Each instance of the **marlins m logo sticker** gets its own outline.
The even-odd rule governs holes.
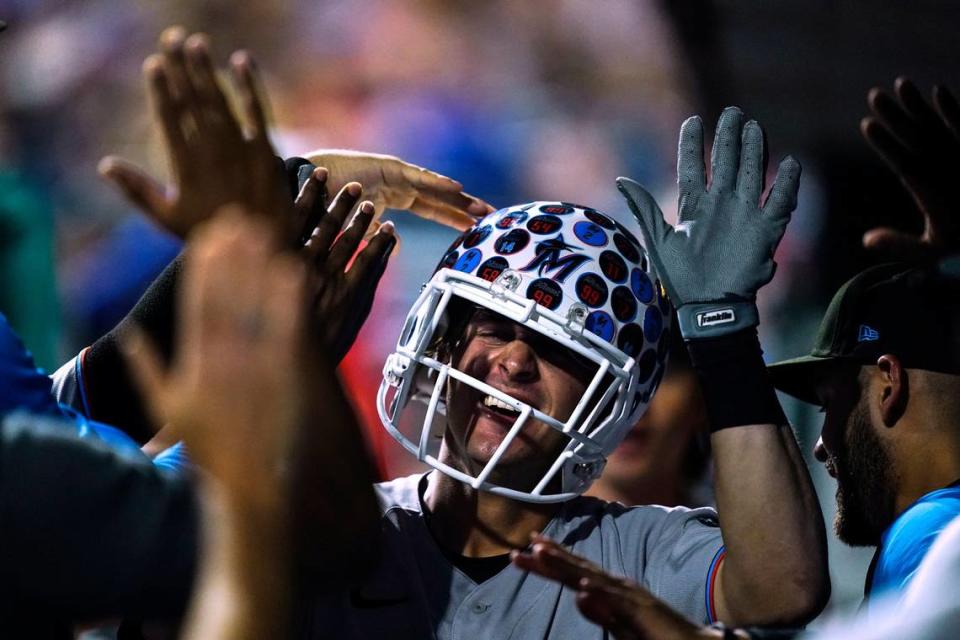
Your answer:
[[[590,260],[589,256],[573,253],[580,248],[567,244],[563,239],[562,233],[552,238],[536,243],[535,256],[528,264],[520,268],[520,271],[536,271],[540,276],[549,275],[554,280],[561,283],[581,266]],[[561,254],[568,252],[565,256]]]

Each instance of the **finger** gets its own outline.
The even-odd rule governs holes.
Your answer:
[[[630,208],[638,222],[645,237],[646,245],[649,251],[665,238],[672,228],[665,220],[662,213],[651,194],[639,184],[628,178],[617,178],[618,188],[625,198]]]
[[[424,168],[408,163],[399,160],[400,164],[400,172],[404,179],[417,190],[438,190],[456,193],[463,191],[463,185],[459,182],[450,178]]]
[[[373,218],[375,210],[372,202],[364,201],[358,208],[349,225],[334,243],[326,262],[329,270],[336,273],[343,272],[348,263],[355,253],[365,233]]]
[[[724,109],[718,122],[711,154],[711,179],[710,190],[731,191],[735,188],[736,178],[739,165],[741,135],[743,114],[739,108],[732,106]]]
[[[162,54],[163,68],[168,80],[173,98],[181,104],[186,112],[188,112],[199,121],[201,116],[198,111],[198,102],[192,84],[189,80],[184,53],[184,45],[187,35],[183,27],[176,26],[166,29],[160,36],[160,47]]]
[[[874,150],[890,167],[893,171],[901,175],[912,175],[918,173],[919,158],[915,153],[891,133],[889,129],[883,125],[875,118],[869,116],[862,119],[860,125],[860,130],[863,137]]]
[[[146,334],[139,326],[132,325],[121,336],[121,349],[136,386],[144,400],[155,428],[159,429],[167,420],[166,369],[159,351]]]
[[[269,146],[267,134],[267,122],[264,104],[258,89],[259,83],[254,60],[250,53],[245,51],[237,51],[231,57],[231,67],[237,82],[237,88],[242,112],[245,122],[245,129],[248,139],[261,145]]]
[[[878,121],[882,123],[888,132],[900,140],[903,144],[912,149],[919,150],[925,146],[924,141],[920,133],[918,124],[911,115],[907,113],[899,102],[886,92],[875,87],[868,94],[868,105]]]
[[[684,199],[703,192],[706,184],[703,150],[703,130],[702,121],[699,116],[693,116],[684,121],[680,129],[677,169],[677,179],[681,204]]]
[[[779,165],[774,183],[763,209],[763,214],[770,219],[776,221],[785,226],[797,204],[798,193],[801,173],[801,164],[791,156],[787,156]]]
[[[295,228],[299,230],[297,235],[299,247],[307,242],[313,229],[318,225],[326,210],[327,204],[326,182],[328,177],[328,172],[326,168],[319,167],[312,170],[308,178],[304,183],[294,203],[295,221]],[[310,170],[310,166],[306,165],[300,168]]]
[[[126,198],[160,226],[179,234],[180,230],[171,228],[167,214],[169,206],[164,187],[150,176],[139,166],[115,156],[107,156],[101,160],[98,166],[98,172],[120,190]]]
[[[616,606],[615,602],[604,592],[592,590],[582,590],[577,593],[576,600],[577,607],[585,617],[607,630],[615,640],[633,640],[643,638],[640,632],[631,626],[629,617],[625,617]]]
[[[408,209],[417,216],[455,229],[459,231],[464,231],[476,224],[476,218],[468,213],[463,209],[451,206],[439,201],[417,196]]]
[[[145,60],[143,67],[143,72],[148,84],[148,96],[156,117],[159,122],[164,141],[176,166],[176,161],[188,158],[189,155],[181,124],[184,113],[182,104],[175,100],[170,87],[168,75],[164,68],[162,56],[152,55]]]
[[[325,263],[333,242],[342,229],[346,217],[356,204],[362,192],[361,185],[355,181],[344,186],[337,195],[326,213],[322,217],[319,223],[311,236],[307,246],[309,256],[316,263]]]
[[[893,258],[909,261],[913,261],[929,257],[932,252],[931,247],[914,235],[886,227],[879,227],[867,231],[863,236],[863,246],[868,249],[886,254]]]
[[[741,198],[749,203],[758,204],[763,188],[763,179],[765,171],[764,162],[764,133],[757,121],[749,120],[744,127],[742,134],[739,172],[737,178],[737,191]]]
[[[207,119],[236,131],[239,135],[239,127],[230,109],[216,76],[216,72],[210,54],[209,38],[204,34],[193,34],[186,41],[185,46],[188,75],[197,96],[202,100],[203,106],[209,113]]]
[[[940,115],[941,119],[959,141],[960,139],[960,105],[950,91],[944,86],[938,85],[933,87],[933,97],[934,105]]]
[[[396,243],[396,234],[393,222],[387,221],[379,227],[376,233],[370,239],[367,244],[357,255],[346,274],[347,282],[356,289],[371,287],[375,288],[377,282],[385,269],[386,264]]]
[[[935,112],[912,81],[905,77],[900,76],[895,80],[894,89],[897,96],[907,112],[929,131],[937,129],[938,119]]]

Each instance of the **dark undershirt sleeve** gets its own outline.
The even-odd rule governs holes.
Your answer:
[[[43,422],[29,415],[10,416],[0,428],[0,605],[6,618],[32,611],[67,619],[92,620],[118,616],[168,617],[183,613],[190,595],[199,541],[199,506],[188,481],[163,475],[148,463],[128,460],[99,445],[73,437],[59,424]]]

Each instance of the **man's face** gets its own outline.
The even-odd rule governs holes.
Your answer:
[[[854,365],[842,364],[818,385],[818,393],[826,415],[820,440],[815,449],[815,457],[826,465],[828,471],[837,481],[837,510],[834,526],[837,536],[845,543],[856,546],[878,545],[881,535],[894,519],[895,507],[896,477],[887,445],[879,435],[883,425],[875,425],[867,399],[869,395],[861,385],[868,385],[868,374],[861,375],[861,367]]]
[[[485,309],[478,309],[468,324],[462,342],[453,355],[453,365],[460,370],[560,421],[567,420],[582,396],[597,367],[558,345],[554,341]],[[518,417],[519,413],[500,405],[495,399],[472,387],[454,381],[448,386],[447,397],[448,430],[445,440],[448,447],[470,471],[479,471],[489,460]],[[541,476],[568,442],[568,438],[546,424],[531,418],[506,450],[497,467],[507,469],[513,478],[527,481]]]

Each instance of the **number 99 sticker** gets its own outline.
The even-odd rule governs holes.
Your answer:
[[[528,288],[526,293],[526,297],[551,310],[557,309],[561,304],[563,297],[562,291],[559,285],[554,281],[548,278],[539,278],[531,283]]]
[[[606,302],[608,297],[608,287],[602,278],[596,274],[592,273],[587,273],[579,277],[576,284],[576,290],[578,298],[585,304],[591,307],[595,308],[603,306]]]

